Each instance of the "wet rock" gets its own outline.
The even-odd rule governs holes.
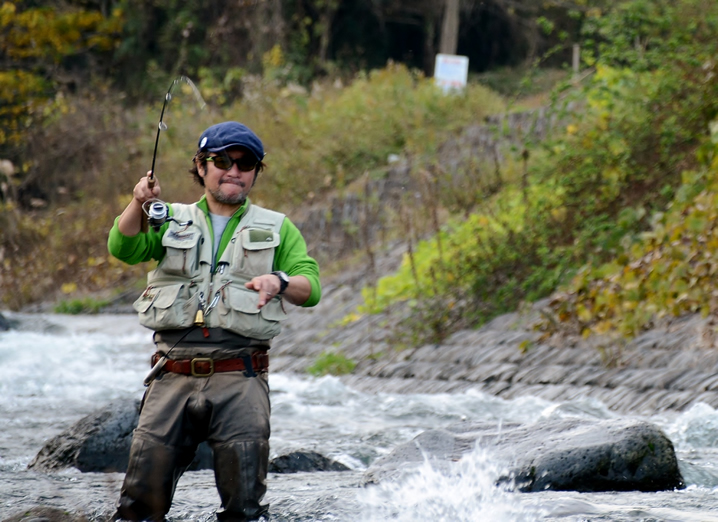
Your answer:
[[[529,425],[511,425],[507,426],[460,424],[446,429],[426,431],[407,443],[400,445],[388,455],[377,461],[365,474],[365,483],[376,483],[389,479],[395,479],[428,459],[438,468],[448,468],[451,462],[458,460],[478,446],[484,448],[508,470],[498,481],[525,493],[546,490],[568,490],[587,492],[636,490],[649,492],[682,488],[684,484],[672,443],[658,427],[643,421],[618,420],[598,421],[569,419],[555,421],[548,420]]]
[[[83,472],[126,472],[133,431],[137,425],[139,418],[140,401],[112,403],[100,410],[83,418],[74,425],[47,442],[28,467],[41,471],[53,471],[73,467]],[[269,471],[277,473],[286,473],[324,471],[345,471],[349,468],[318,453],[311,451],[298,451],[273,459],[269,465]],[[214,469],[211,449],[205,442],[198,446],[197,454],[188,470]]]
[[[348,467],[340,463],[330,459],[316,452],[310,451],[296,451],[276,458],[271,461],[268,468],[269,472],[280,473],[312,472],[321,471],[349,471]]]
[[[6,331],[17,327],[17,322],[5,317],[1,313],[0,316],[0,331]]]
[[[140,401],[115,402],[102,409],[85,417],[68,429],[46,443],[28,467],[42,471],[51,471],[74,467],[83,472],[125,472],[128,464],[128,458],[132,437],[132,433],[138,422]],[[200,444],[197,454],[189,470],[205,469],[213,469],[211,451],[206,444]]]

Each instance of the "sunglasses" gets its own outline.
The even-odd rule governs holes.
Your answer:
[[[252,158],[243,156],[243,157],[237,159],[233,159],[226,154],[205,158],[208,161],[212,161],[217,168],[224,170],[230,170],[233,164],[237,165],[239,171],[244,172],[252,171],[256,169],[258,162]]]

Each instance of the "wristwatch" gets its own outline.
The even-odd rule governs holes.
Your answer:
[[[289,276],[285,272],[281,271],[274,271],[270,273],[279,278],[280,282],[280,289],[278,295],[283,294],[287,288],[289,284]]]

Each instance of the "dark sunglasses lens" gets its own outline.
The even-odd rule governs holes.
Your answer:
[[[229,156],[222,155],[208,158],[209,160],[213,162],[217,168],[224,170],[230,170],[233,164],[236,163],[239,170],[245,172],[253,171],[257,166],[257,162],[249,158],[240,158],[236,160],[232,160]]]
[[[232,165],[231,159],[227,156],[222,155],[218,156],[212,157],[212,160],[217,168],[224,170],[229,170]]]
[[[235,161],[239,170],[243,172],[248,172],[253,170],[256,168],[257,162],[248,158],[242,158]]]

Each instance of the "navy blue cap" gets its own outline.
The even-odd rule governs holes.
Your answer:
[[[218,152],[232,147],[239,146],[245,147],[255,155],[258,161],[261,161],[265,155],[262,142],[253,131],[246,126],[238,122],[232,121],[227,121],[212,126],[205,130],[200,137],[198,144],[199,149],[211,152]]]

